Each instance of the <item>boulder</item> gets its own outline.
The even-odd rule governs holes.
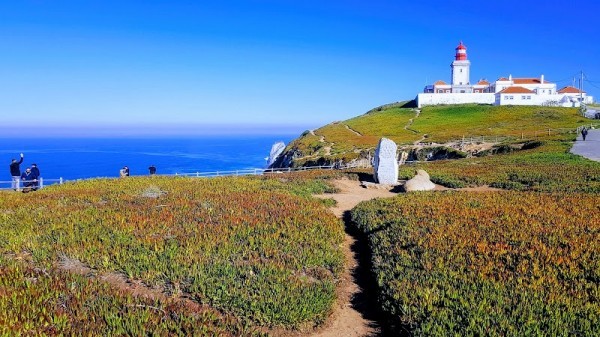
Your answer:
[[[374,179],[377,183],[385,185],[393,185],[397,184],[398,176],[397,146],[392,140],[385,138],[381,138],[377,147],[373,164],[374,168]]]
[[[426,171],[422,170],[417,170],[416,175],[411,179],[407,181],[404,185],[404,189],[406,192],[417,191],[429,191],[435,189],[435,184],[430,181],[430,176]]]
[[[269,167],[274,164],[277,159],[283,152],[286,146],[285,143],[281,142],[276,142],[278,143],[273,144],[268,158],[267,159],[267,167]]]

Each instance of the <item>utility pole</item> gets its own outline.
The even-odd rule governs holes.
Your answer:
[[[580,101],[581,103],[579,104],[583,105],[583,71],[581,71],[580,84]]]

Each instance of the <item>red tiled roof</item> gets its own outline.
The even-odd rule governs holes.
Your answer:
[[[476,85],[488,85],[490,84],[487,80],[483,80],[483,79],[479,81]]]
[[[517,86],[510,86],[512,87],[508,87],[498,93],[503,94],[535,94],[535,92],[531,90],[527,89],[523,87]]]
[[[434,85],[447,85],[447,83],[443,82],[445,81],[439,80],[435,82]]]
[[[541,84],[541,82],[540,78],[513,78],[514,85],[515,84]],[[544,80],[544,84],[546,84],[551,83],[551,82]]]
[[[562,94],[567,93],[573,93],[577,94],[582,93],[580,90],[572,86],[567,86],[563,88],[559,90],[558,89],[558,93]],[[586,91],[582,92],[585,93],[585,92]]]

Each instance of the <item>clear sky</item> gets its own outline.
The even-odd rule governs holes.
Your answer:
[[[28,125],[36,125],[36,132],[43,132],[44,127],[60,126],[61,130],[76,127],[91,131],[95,128],[143,129],[176,131],[180,125],[187,130],[265,130],[279,127],[298,132],[361,114],[378,105],[414,98],[426,83],[440,79],[449,81],[454,49],[461,39],[466,44],[471,65],[471,81],[483,78],[494,80],[501,76],[534,77],[544,74],[547,80],[556,81],[560,87],[571,84],[581,70],[586,74],[584,89],[600,100],[600,27],[589,14],[599,13],[600,4],[595,0],[552,1],[497,1],[265,0],[165,1],[0,0],[0,114],[3,128],[26,130]]]

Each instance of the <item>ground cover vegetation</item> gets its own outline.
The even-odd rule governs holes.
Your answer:
[[[498,188],[523,191],[528,190],[551,192],[584,192],[600,194],[600,163],[588,160],[580,156],[568,153],[573,141],[545,140],[545,141],[525,143],[536,147],[527,149],[489,156],[456,160],[445,160],[425,162],[402,166],[400,172],[400,179],[408,179],[414,176],[415,169],[424,169],[429,173],[433,182],[452,188],[489,185]]]
[[[84,276],[56,270],[46,270],[0,255],[0,336],[140,336],[144,335],[161,336],[233,336],[248,335],[261,336],[260,332],[246,327],[236,320],[211,309],[187,305],[175,300],[164,301],[135,297],[125,292],[114,289],[108,284]]]
[[[379,287],[379,303],[388,317],[394,331],[399,334],[436,336],[597,336],[600,332],[600,219],[600,204],[597,194],[577,193],[550,193],[509,191],[489,193],[450,192],[424,192],[361,203],[353,210],[351,216],[358,229],[366,234],[372,253],[372,269]]]
[[[133,177],[118,180],[94,179],[48,187],[34,193],[25,194],[5,192],[0,199],[0,252],[1,256],[0,293],[11,294],[0,301],[0,325],[9,334],[70,334],[86,330],[78,322],[83,316],[98,323],[84,334],[107,334],[128,331],[157,331],[187,334],[204,330],[186,330],[189,325],[205,326],[207,334],[252,333],[271,326],[288,328],[306,324],[312,325],[323,321],[330,311],[335,298],[336,278],[343,268],[343,254],[339,246],[343,239],[343,224],[326,210],[322,202],[308,196],[333,190],[321,177],[335,173],[306,172],[293,175],[275,175],[259,178],[215,178]],[[186,298],[194,303],[212,308],[201,315],[152,300],[144,301],[108,291],[105,284],[66,273],[60,266],[65,260],[81,263],[98,274],[117,274],[129,281],[172,298]],[[216,313],[233,317],[233,322],[215,323]],[[30,302],[33,295],[44,299]],[[147,323],[149,330],[139,330]]]
[[[392,139],[400,146],[410,146],[416,144],[446,143],[474,137],[483,137],[491,142],[522,142],[541,139],[554,140],[570,140],[574,138],[576,128],[589,122],[574,108],[567,108],[532,106],[499,106],[468,104],[464,105],[432,106],[423,107],[420,111],[405,102],[382,106],[372,110],[365,114],[345,121],[335,122],[310,132],[308,131],[288,145],[284,153],[292,159],[284,162],[292,166],[304,166],[308,164],[329,163],[341,160],[346,162],[359,158],[364,158],[373,153],[380,138],[385,137]]]

